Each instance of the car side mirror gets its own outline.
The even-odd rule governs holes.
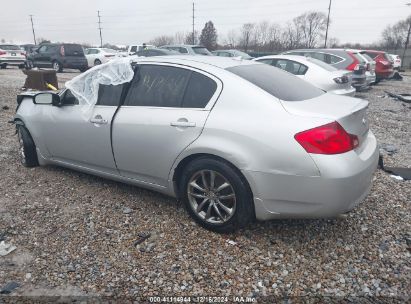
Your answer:
[[[50,105],[57,106],[61,106],[61,100],[59,95],[57,94],[45,92],[44,93],[40,93],[34,96],[34,100],[33,98],[35,104]]]

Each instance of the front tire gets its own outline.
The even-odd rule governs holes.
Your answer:
[[[21,164],[27,167],[34,167],[39,165],[37,156],[36,149],[34,142],[29,132],[25,126],[24,126],[19,125],[17,130],[19,145],[19,150],[20,160]]]
[[[226,162],[210,158],[200,158],[189,163],[183,172],[180,185],[182,199],[189,214],[196,222],[207,229],[220,233],[232,232],[247,225],[254,218],[254,207],[252,201],[252,195],[247,183],[235,167]]]
[[[53,70],[55,70],[57,72],[61,72],[63,71],[63,67],[62,64],[57,61],[53,61],[52,66]]]
[[[6,69],[7,68],[7,64],[1,64],[0,67],[2,69]]]
[[[98,59],[97,58],[94,62],[95,67],[97,65],[99,65],[103,63]]]

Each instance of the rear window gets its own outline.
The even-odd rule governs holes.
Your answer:
[[[64,47],[65,55],[68,56],[80,56],[84,55],[83,49],[81,45],[73,44],[65,44]]]
[[[338,70],[334,67],[324,62],[314,58],[307,58],[307,60],[319,66],[328,71],[333,72],[331,71],[335,71]]]
[[[204,47],[194,47],[192,48],[194,52],[194,53],[202,55],[212,55],[211,52],[207,51],[209,50]]]
[[[275,97],[285,101],[299,101],[314,98],[324,94],[324,91],[320,90],[309,83],[301,79],[296,76],[277,68],[264,64],[254,64],[250,65],[244,65],[227,68],[227,70],[241,77],[259,87]]]
[[[0,45],[0,49],[7,50],[20,50],[20,47],[16,45]]]

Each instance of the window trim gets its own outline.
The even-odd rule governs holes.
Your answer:
[[[207,104],[204,108],[200,108],[178,107],[167,107],[145,106],[139,106],[121,105],[121,108],[133,108],[137,107],[142,108],[158,109],[177,110],[175,109],[184,110],[209,111],[213,108],[221,93],[223,89],[223,84],[221,80],[217,77],[203,70],[189,66],[181,64],[174,63],[158,62],[137,62],[136,67],[144,65],[154,65],[167,66],[185,69],[187,70],[196,72],[202,74],[207,77],[215,81],[217,86],[214,93]],[[127,97],[125,95],[125,100]]]

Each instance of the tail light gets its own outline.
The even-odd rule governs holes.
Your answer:
[[[60,52],[61,56],[65,56],[65,51],[64,46],[61,46],[60,48]]]
[[[333,80],[338,84],[343,84],[348,83],[349,80],[347,76],[345,74],[344,76],[335,78]]]
[[[345,153],[354,149],[359,145],[358,136],[347,133],[343,127],[338,122],[334,121],[334,122],[318,127],[298,133],[294,137],[299,144],[309,153],[318,154],[326,154],[328,155]]]
[[[5,51],[1,51],[0,49],[0,55],[5,55],[7,53]]]
[[[358,59],[351,53],[349,52],[347,52],[352,59],[354,60],[353,63],[352,63],[345,69],[349,70],[353,70],[351,71],[355,70],[355,71],[359,70],[360,66]]]

